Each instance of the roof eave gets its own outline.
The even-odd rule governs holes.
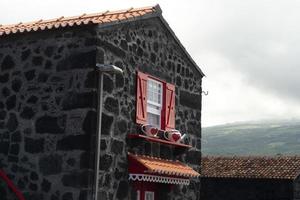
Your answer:
[[[192,64],[200,74],[203,78],[205,75],[201,69],[196,63],[191,56],[187,51],[173,31],[167,22],[160,13],[159,18],[161,21],[165,26],[169,32],[172,36],[183,51],[184,53],[188,58]]]
[[[155,7],[154,5],[155,10],[156,11],[145,15],[132,18],[126,20],[118,21],[102,24],[98,24],[97,26],[102,28],[107,27],[114,25],[126,23],[144,19],[146,19],[158,17],[159,19],[162,23],[167,29],[176,42],[182,50],[189,60],[199,73],[200,73],[201,77],[204,77],[205,75],[202,71],[201,69],[196,63],[191,56],[187,51],[173,31],[167,22],[163,17],[162,14],[162,10],[158,4]]]

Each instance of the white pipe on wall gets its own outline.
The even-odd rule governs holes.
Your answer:
[[[100,78],[98,85],[98,107],[97,111],[98,111],[97,119],[97,123],[96,144],[95,163],[95,170],[94,189],[94,200],[98,200],[98,196],[99,178],[100,157],[101,141],[101,134],[102,120],[103,100],[103,74],[105,73],[118,74],[122,74],[123,70],[113,65],[99,64],[97,62],[96,66],[99,72]]]

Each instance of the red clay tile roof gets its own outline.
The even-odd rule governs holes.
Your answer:
[[[80,26],[84,25],[93,24],[100,24],[107,25],[116,23],[121,22],[131,21],[144,18],[153,17],[159,16],[162,22],[170,32],[171,34],[178,43],[178,44],[186,55],[202,76],[205,76],[201,69],[199,67],[194,61],[189,54],[182,45],[179,40],[169,26],[167,22],[161,17],[162,11],[159,5],[155,5],[157,6],[152,6],[140,8],[131,8],[126,10],[112,11],[108,11],[100,13],[90,14],[83,14],[79,16],[69,17],[60,17],[55,19],[45,20],[41,19],[37,21],[25,23],[21,23],[9,25],[0,25],[0,36],[11,35],[16,33],[33,32],[66,27]]]
[[[285,156],[263,157],[238,157],[236,156],[232,157],[212,156],[202,157],[201,168],[201,177],[234,178],[256,178],[279,179],[295,179],[300,173],[300,156]]]
[[[190,177],[198,177],[200,173],[198,173],[190,167],[178,161],[166,160],[149,156],[135,155],[129,153],[128,156],[133,160],[143,165],[145,169],[145,171],[144,172],[156,174],[169,175],[173,176]]]
[[[83,14],[79,16],[69,17],[60,17],[55,19],[47,20],[40,20],[33,22],[25,23],[21,23],[10,25],[0,25],[0,36],[12,34],[17,33],[30,32],[37,31],[41,30],[54,29],[62,27],[68,27],[84,25],[91,24],[103,24],[123,21],[135,19],[135,18],[150,15],[155,13],[161,14],[161,10],[159,6],[156,6],[140,8],[132,8],[125,10],[116,11],[110,12],[112,11],[107,11],[102,13],[90,14]]]

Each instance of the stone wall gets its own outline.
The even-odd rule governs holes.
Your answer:
[[[294,181],[293,183],[294,189],[293,199],[296,200],[300,200],[300,176],[298,176]]]
[[[201,77],[199,73],[192,65],[174,39],[158,18],[133,22],[104,28],[100,27],[97,31],[97,38],[95,42],[97,45],[97,57],[99,63],[113,64],[123,69],[124,75],[105,76],[104,111],[103,115],[106,126],[104,129],[102,142],[103,146],[101,154],[102,170],[100,182],[100,192],[104,199],[136,199],[135,194],[128,180],[127,167],[127,152],[136,150],[138,153],[143,154],[170,159],[178,159],[192,166],[198,171],[200,165],[201,133]],[[183,133],[187,133],[189,137],[187,142],[194,147],[183,155],[175,153],[172,148],[155,144],[139,142],[135,143],[126,143],[126,134],[138,133],[138,129],[135,123],[136,83],[136,70],[149,74],[176,86],[176,128]],[[193,180],[189,186],[175,186],[173,190],[166,195],[164,195],[164,199],[199,199],[199,180]]]
[[[89,178],[92,173],[92,147],[91,136],[95,134],[96,96],[96,89],[93,84],[96,77],[94,72],[96,48],[90,41],[94,34],[91,28],[84,28],[66,29],[54,31],[46,31],[38,33],[22,34],[0,38],[0,169],[4,170],[19,189],[24,193],[26,200],[64,200],[77,199],[84,200],[91,187]],[[1,199],[6,198],[1,195]]]
[[[237,179],[231,178],[201,178],[201,200],[245,200],[289,200],[293,199],[293,185],[291,180],[265,179],[247,179],[241,178]]]
[[[113,64],[125,70],[123,75],[104,75],[104,109],[102,119],[101,162],[100,166],[99,195],[101,200],[114,199],[136,199],[135,194],[128,180],[127,167],[127,152],[135,150],[126,139],[126,135],[130,133],[137,133],[138,129],[135,123],[136,69],[159,78],[176,86],[176,128],[182,132],[188,134],[187,142],[194,147],[188,151],[181,154],[168,147],[145,143],[139,145],[140,153],[171,159],[178,159],[199,171],[201,152],[201,76],[178,45],[170,33],[163,25],[158,18],[153,18],[105,27],[89,26],[24,34],[0,38],[0,168],[4,170],[25,195],[27,200],[69,200],[76,199],[83,200],[90,199],[91,190],[93,185],[96,120],[97,112],[97,80],[98,76],[95,70],[95,63]],[[198,179],[194,179],[189,186],[176,186],[166,194],[159,195],[165,199],[199,199],[199,192],[200,184]]]

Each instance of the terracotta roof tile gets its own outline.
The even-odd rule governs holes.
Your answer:
[[[112,11],[108,11],[100,13],[90,14],[83,14],[78,16],[68,17],[63,16],[55,19],[45,20],[40,20],[32,22],[26,23],[21,23],[10,25],[0,25],[0,36],[2,36],[16,33],[29,32],[57,28],[69,26],[77,26],[91,24],[101,24],[122,21],[148,15],[155,13],[162,13],[158,5],[156,6],[147,7],[139,8],[131,8],[126,10]]]
[[[128,156],[145,167],[145,171],[144,172],[156,174],[160,174],[173,176],[188,177],[198,177],[200,173],[198,173],[190,167],[178,161],[166,160],[154,157],[139,155],[128,154]]]
[[[221,177],[234,178],[256,178],[279,179],[295,179],[300,173],[300,156],[285,156],[263,157],[256,157],[252,156],[246,157],[241,157],[233,156],[235,157],[212,156],[202,157],[201,168],[201,177],[216,177],[223,178]]]

